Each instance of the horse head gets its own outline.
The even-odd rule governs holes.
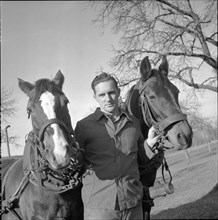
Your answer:
[[[164,56],[160,65],[158,69],[152,69],[148,57],[146,57],[141,61],[140,70],[141,77],[137,84],[133,86],[129,92],[128,97],[126,102],[127,110],[138,118],[141,124],[141,128],[143,133],[146,137],[148,129],[153,125],[160,134],[164,137],[164,141],[168,142],[178,150],[185,149],[191,146],[193,133],[191,128],[188,122],[187,117],[182,111],[180,107],[178,99],[179,91],[177,87],[173,84],[172,84],[168,78],[168,63],[166,57]]]
[[[18,79],[20,88],[29,98],[27,107],[28,117],[32,116],[31,117],[32,127],[38,143],[38,147],[42,157],[46,159],[52,169],[57,170],[67,167],[71,163],[71,159],[73,154],[73,146],[75,142],[71,135],[73,134],[73,129],[71,124],[71,120],[68,109],[67,105],[69,102],[62,90],[62,86],[64,82],[64,77],[60,70],[56,74],[53,80],[43,79],[37,80],[34,85],[30,83],[21,79]]]

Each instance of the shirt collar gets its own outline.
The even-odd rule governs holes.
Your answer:
[[[103,117],[108,117],[105,115],[106,114],[102,112],[99,107],[97,108],[96,109],[94,113],[95,119],[98,120],[99,120]],[[129,115],[124,109],[120,108],[120,115],[125,115],[129,121],[132,121],[130,116]]]

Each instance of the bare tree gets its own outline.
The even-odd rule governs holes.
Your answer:
[[[15,105],[16,103],[16,99],[13,98],[13,90],[11,89],[7,89],[4,87],[1,88],[1,143],[6,143],[7,141],[6,130],[2,125],[7,125],[9,124],[8,119],[11,117],[15,116],[16,109]],[[9,136],[8,139],[9,143],[17,145],[16,141],[18,137],[16,136]]]
[[[192,146],[199,146],[200,144],[204,144],[212,141],[217,140],[217,122],[216,118],[211,118],[205,117],[199,114],[198,109],[200,106],[200,104],[198,103],[186,103],[188,102],[183,100],[180,104],[182,111],[188,115],[188,119],[191,126],[192,127],[194,136],[193,137],[193,142]],[[188,108],[186,107],[189,106]]]
[[[13,90],[9,89],[7,89],[4,87],[2,87],[1,90],[1,121],[8,123],[8,118],[9,118],[15,115],[16,110],[15,105],[16,101],[13,97],[12,99],[13,94]]]
[[[152,63],[156,65],[163,55],[167,55],[170,62],[171,77],[179,80],[187,85],[196,89],[205,89],[217,92],[217,48],[218,44],[217,39],[217,0],[147,0],[141,1],[127,0],[125,1],[95,1],[89,2],[93,8],[95,5],[98,12],[95,22],[102,25],[103,31],[108,25],[112,25],[112,29],[120,38],[119,45],[119,49],[113,48],[115,56],[110,60],[110,64],[119,75],[122,86],[138,78],[138,69],[139,61],[148,54]],[[195,77],[203,73],[201,82],[197,81]],[[202,73],[203,68],[207,70]]]

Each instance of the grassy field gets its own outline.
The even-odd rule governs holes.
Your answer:
[[[217,143],[210,143],[210,153],[208,146],[195,147],[188,150],[190,157],[190,162],[185,156],[184,151],[180,151],[172,153],[166,153],[166,158],[173,177],[173,184],[175,189],[174,193],[166,196],[157,198],[154,201],[155,206],[152,208],[151,219],[218,219],[218,157],[217,150],[218,148]],[[7,170],[11,159],[1,165],[1,173],[3,177],[4,170]],[[162,183],[161,169],[158,169],[158,179]],[[167,172],[165,177],[168,177]]]
[[[208,146],[196,147],[188,151],[190,156],[190,162],[185,156],[184,151],[166,154],[167,161],[171,171],[173,178],[173,184],[176,191],[172,194],[168,195],[165,197],[159,197],[154,200],[155,205],[152,209],[151,215],[151,219],[218,219],[218,171],[217,142],[210,144],[210,153]],[[159,179],[162,181],[161,172],[158,172]]]

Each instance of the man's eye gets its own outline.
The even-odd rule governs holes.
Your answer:
[[[111,95],[115,95],[115,94],[114,90],[113,92],[108,93]]]

